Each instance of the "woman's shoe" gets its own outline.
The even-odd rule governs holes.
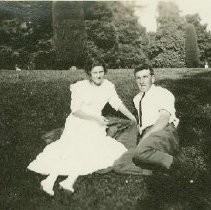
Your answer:
[[[73,194],[74,190],[73,187],[72,180],[66,179],[65,180],[59,183],[60,188],[66,190],[71,191]]]
[[[41,186],[42,190],[49,194],[50,196],[54,196],[53,186],[51,186],[47,180],[43,180],[42,182],[41,180]]]

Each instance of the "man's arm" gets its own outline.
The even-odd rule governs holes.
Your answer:
[[[153,133],[163,129],[164,128],[168,125],[170,117],[170,113],[168,111],[164,110],[160,110],[160,115],[158,119],[155,123],[149,130],[142,138],[143,139],[147,137]]]

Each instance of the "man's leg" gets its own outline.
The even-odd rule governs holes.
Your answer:
[[[137,145],[137,135],[138,133],[137,128],[137,124],[133,124],[123,131],[122,130],[121,134],[115,139],[120,142],[128,149],[120,158],[116,160],[113,166],[114,171],[118,173],[127,174],[147,175],[151,175],[151,170],[143,169],[137,166],[132,162],[132,158],[134,154],[135,149]]]
[[[158,169],[168,169],[170,168],[172,163],[173,163],[173,156],[179,153],[179,140],[176,129],[171,124],[167,126],[167,127],[160,131],[153,133],[148,137],[140,141],[136,149],[133,158],[133,160],[134,164],[143,168],[155,170]]]
[[[138,166],[142,168],[154,170],[163,170],[169,173],[169,175],[173,175],[176,179],[180,180],[184,180],[185,182],[194,183],[199,177],[200,172],[197,170],[193,164],[185,160],[185,158],[179,150],[179,141],[177,133],[175,128],[171,124],[161,131],[156,132],[151,135],[140,142],[135,151],[133,158],[133,162]]]
[[[98,171],[98,173],[108,173],[108,172],[113,170],[118,173],[129,174],[143,174],[143,170],[140,168],[134,165],[132,161],[132,157],[134,153],[134,150],[137,144],[137,132],[138,134],[137,128],[137,124],[133,124],[128,120],[121,119],[113,117],[109,117],[110,122],[114,122],[112,124],[108,126],[107,131],[107,135],[111,137],[116,139],[117,141],[121,143],[126,147],[128,151],[127,151],[119,158],[114,162],[113,166]],[[144,173],[148,174],[148,170],[144,170]]]

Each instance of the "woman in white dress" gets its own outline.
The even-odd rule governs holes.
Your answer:
[[[114,161],[116,160],[127,150],[124,145],[112,138],[106,135],[106,126],[109,122],[103,117],[101,112],[107,102],[116,110],[118,110],[131,120],[136,121],[135,117],[130,112],[123,104],[115,91],[115,87],[111,82],[104,78],[106,71],[104,63],[99,60],[92,60],[89,66],[88,64],[86,70],[89,79],[87,80],[80,81],[70,86],[71,93],[71,112],[66,120],[65,127],[60,139],[46,146],[43,151],[37,156],[35,160],[31,162],[27,168],[41,174],[48,175],[47,178],[41,181],[41,186],[44,191],[51,195],[54,195],[53,187],[56,180],[59,175],[67,175],[68,177],[63,181],[59,183],[60,187],[73,192],[73,185],[78,176],[89,174],[98,170],[106,168],[113,165]]]

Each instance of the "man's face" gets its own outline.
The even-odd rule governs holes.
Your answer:
[[[99,85],[101,85],[104,79],[105,71],[104,73],[104,68],[101,66],[96,66],[93,68],[92,69],[90,73],[90,78],[94,84]]]
[[[152,75],[151,76],[150,71],[149,69],[146,69],[139,71],[135,73],[135,76],[136,82],[138,86],[140,91],[143,92],[147,92],[151,87],[155,80],[154,75]]]

